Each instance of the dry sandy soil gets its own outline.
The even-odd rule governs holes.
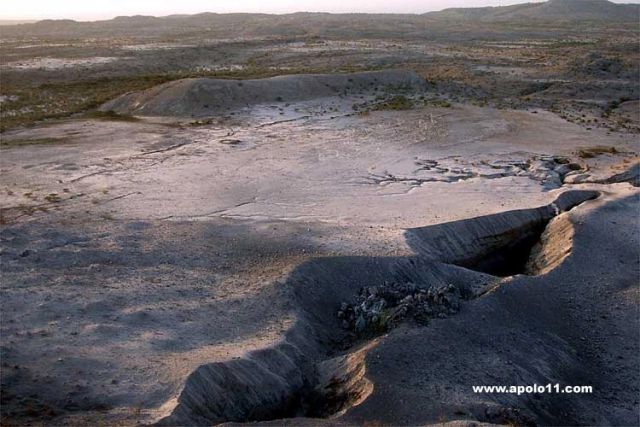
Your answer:
[[[421,80],[410,72],[287,78],[276,99],[261,97],[255,89],[271,85],[260,81],[223,83],[227,88],[249,85],[257,99],[220,103],[235,106],[208,114],[203,103],[243,95],[209,81],[188,81],[126,96],[102,108],[140,115],[136,120],[93,120],[77,118],[4,132],[0,158],[3,226],[0,232],[3,306],[1,337],[3,425],[128,425],[158,422],[162,425],[205,425],[249,421],[296,425],[466,425],[470,423],[541,425],[638,425],[638,306],[638,135],[579,126],[545,110],[522,111],[465,105],[432,106]],[[340,308],[356,301],[362,288],[410,285],[436,294],[427,301],[437,313],[417,321],[409,304],[380,331],[343,323]],[[474,394],[472,385],[528,385],[533,384],[592,385],[593,394]],[[328,82],[332,89],[305,92],[310,80]],[[374,77],[385,81],[384,91],[367,87]],[[205,100],[193,84],[214,87]],[[397,99],[409,100],[411,108],[395,110]],[[444,291],[455,295],[455,303],[441,296]],[[199,109],[198,117],[179,113]]]

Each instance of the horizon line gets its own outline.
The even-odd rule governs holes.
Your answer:
[[[455,5],[439,9],[420,11],[349,11],[327,10],[304,10],[278,11],[255,11],[235,10],[213,11],[209,10],[166,13],[151,14],[139,13],[129,13],[113,14],[101,17],[96,16],[94,17],[42,17],[14,16],[8,17],[0,15],[0,22],[20,24],[25,24],[36,23],[42,21],[73,21],[79,23],[88,23],[109,21],[119,18],[126,18],[141,17],[161,19],[178,16],[192,16],[209,14],[216,15],[263,15],[282,16],[298,14],[358,15],[399,15],[418,16],[445,11],[451,9],[463,9],[496,8],[520,5],[545,3],[551,0],[526,0],[524,1],[512,0],[507,4],[475,5],[463,6]],[[620,5],[640,5],[640,0],[601,0]]]

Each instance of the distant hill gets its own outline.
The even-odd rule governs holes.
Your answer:
[[[0,19],[0,26],[9,26],[16,25],[34,23],[38,21],[34,20],[14,20]]]
[[[616,4],[606,0],[550,0],[544,3],[529,3],[499,7],[467,8],[455,8],[423,14],[353,14],[299,13],[280,15],[236,13],[232,14],[204,13],[193,15],[173,15],[164,17],[142,16],[121,16],[110,20],[89,22],[81,22],[70,20],[45,20],[30,24],[3,27],[3,36],[18,35],[75,37],[82,36],[139,35],[176,34],[207,32],[208,36],[223,37],[251,37],[276,36],[285,37],[308,36],[331,37],[392,37],[429,36],[443,31],[450,35],[457,30],[462,33],[468,30],[454,24],[494,24],[515,23],[528,25],[542,23],[567,23],[596,22],[608,25],[636,23],[640,21],[640,4]]]
[[[543,3],[529,3],[500,7],[466,8],[456,8],[448,9],[438,12],[432,12],[424,15],[436,19],[478,21],[482,22],[531,21],[558,22],[596,21],[613,22],[638,22],[640,18],[640,4],[618,4],[605,0],[550,0]]]

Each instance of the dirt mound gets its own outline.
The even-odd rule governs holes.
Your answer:
[[[427,82],[414,72],[401,70],[384,71],[343,74],[321,74],[289,75],[263,79],[241,80],[212,79],[208,78],[184,79],[163,84],[144,91],[127,93],[103,105],[100,110],[134,115],[153,116],[202,117],[266,103],[286,103],[324,97],[354,95],[379,91],[426,90]]]

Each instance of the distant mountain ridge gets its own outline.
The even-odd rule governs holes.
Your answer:
[[[169,33],[207,31],[228,37],[276,36],[341,36],[382,37],[400,33],[404,35],[419,35],[445,28],[456,28],[455,23],[473,23],[484,24],[521,23],[527,25],[541,23],[567,23],[596,22],[608,25],[640,22],[640,4],[618,4],[605,0],[550,0],[543,3],[527,3],[508,6],[472,8],[454,8],[422,14],[339,14],[302,12],[282,15],[251,13],[220,14],[207,12],[193,15],[174,15],[158,17],[140,15],[130,16],[120,16],[110,20],[87,22],[68,20],[45,20],[34,23],[3,27],[3,35],[19,34],[68,36],[89,35],[95,36],[108,35],[112,32],[138,34],[155,33],[160,28]]]
[[[526,3],[509,6],[472,8],[452,8],[437,12],[431,12],[425,15],[436,19],[473,20],[484,22],[497,22],[531,20],[538,21],[559,21],[563,22],[584,21],[602,21],[637,22],[640,18],[640,4],[618,4],[605,0],[550,0],[543,3]]]
[[[39,21],[36,20],[22,20],[4,19],[0,19],[0,26],[8,26],[25,24],[29,24],[34,23]]]

